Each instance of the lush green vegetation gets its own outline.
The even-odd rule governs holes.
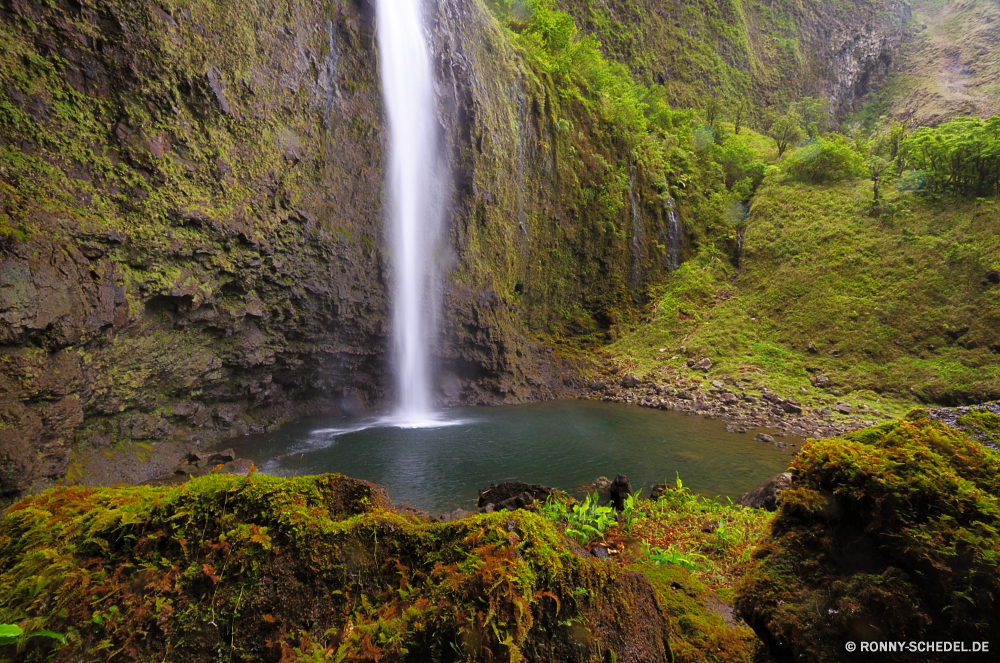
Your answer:
[[[738,590],[737,607],[777,657],[822,662],[844,661],[843,647],[846,641],[987,640],[1000,629],[1000,536],[996,527],[1000,519],[1000,455],[940,423],[930,421],[924,411],[915,410],[903,420],[860,431],[840,439],[813,441],[792,461],[793,487],[785,492],[769,541],[754,552],[757,563]],[[903,654],[889,660],[916,660]]]
[[[655,609],[640,609],[654,601],[616,567],[577,557],[548,520],[526,511],[496,513],[439,525],[389,512],[384,492],[369,484],[334,475],[294,479],[210,475],[179,486],[106,489],[65,488],[22,500],[0,518],[0,623],[14,624],[25,632],[47,629],[66,634],[64,647],[40,637],[28,640],[19,660],[94,661],[133,660],[401,660],[555,660],[570,640],[586,659],[621,655],[622,643],[648,643],[647,660],[665,660]],[[0,660],[11,660],[17,645],[0,642]]]
[[[748,378],[818,401],[828,395],[811,384],[813,374],[830,376],[833,388],[897,414],[904,410],[906,401],[957,403],[979,402],[1000,397],[1000,318],[996,284],[988,276],[1000,268],[999,212],[994,198],[975,198],[958,192],[976,192],[973,182],[992,188],[992,180],[975,178],[995,167],[995,121],[961,120],[908,135],[902,125],[887,123],[850,138],[833,133],[810,140],[771,170],[754,196],[743,236],[743,252],[737,270],[733,256],[714,248],[707,249],[667,279],[646,325],[636,327],[609,348],[624,366],[644,374],[666,366],[681,368],[686,359],[679,347],[712,358],[717,374]]]
[[[899,150],[900,170],[907,166],[925,175],[927,186],[936,191],[950,191],[967,195],[977,194],[1000,196],[1000,114],[985,121],[978,118],[959,118],[935,127],[921,127],[903,142]]]

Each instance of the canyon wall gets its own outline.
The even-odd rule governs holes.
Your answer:
[[[391,398],[387,369],[389,256],[382,205],[385,140],[373,6],[366,1],[215,2],[131,0],[58,1],[48,4],[8,0],[0,10],[0,494],[16,495],[43,478],[64,476],[74,447],[108,449],[132,442],[215,440],[264,430],[290,418],[322,411],[375,407]],[[591,336],[638,315],[666,268],[667,235],[663,172],[649,166],[640,149],[596,110],[600,102],[560,94],[481,2],[442,0],[428,3],[444,139],[452,162],[451,250],[438,258],[445,267],[442,329],[433,349],[441,367],[437,398],[442,403],[504,403],[552,397],[572,387],[574,369],[542,340],[553,335]],[[863,77],[864,67],[845,66],[829,76]]]

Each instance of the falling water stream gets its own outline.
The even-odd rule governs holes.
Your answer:
[[[389,166],[387,177],[389,223],[393,263],[393,302],[394,358],[398,408],[393,417],[394,425],[419,427],[435,422],[431,394],[430,346],[437,319],[435,256],[444,206],[443,161],[438,153],[438,130],[433,75],[420,0],[379,0],[377,4],[378,38],[382,84],[390,134]]]

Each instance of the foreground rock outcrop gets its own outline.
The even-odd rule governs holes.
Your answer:
[[[792,485],[783,492],[770,539],[755,552],[758,562],[738,590],[736,608],[778,660],[844,661],[844,643],[868,641],[966,641],[989,641],[1000,629],[1000,534],[1000,455],[965,435],[929,418],[924,410],[915,410],[903,420],[870,428],[840,438],[809,442],[792,462]],[[954,660],[948,655],[906,650],[878,656],[887,661],[917,661]]]
[[[66,488],[22,500],[0,518],[0,623],[18,623],[26,633],[43,628],[65,634],[69,643],[53,653],[53,661],[160,660],[207,661],[219,660],[292,661],[347,658],[368,660],[603,661],[646,663],[672,660],[667,641],[667,623],[646,577],[570,551],[549,521],[528,511],[487,514],[448,523],[434,523],[392,512],[385,488],[335,475],[290,479],[254,475],[242,477],[212,475],[179,486],[108,489]],[[24,658],[9,646],[0,648],[0,657]],[[52,645],[31,640],[35,656]]]

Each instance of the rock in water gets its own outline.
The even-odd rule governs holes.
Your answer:
[[[777,507],[777,502],[782,492],[790,486],[792,478],[791,473],[783,472],[767,480],[748,493],[741,495],[737,503],[748,508],[762,508],[768,511],[775,511]]]
[[[614,479],[609,489],[610,497],[610,501],[619,512],[625,508],[625,501],[627,496],[633,495],[632,488],[628,479],[625,475],[618,474]]]
[[[503,509],[511,511],[523,508],[537,501],[544,503],[553,490],[545,486],[514,481],[505,481],[479,490],[478,507],[480,511],[490,512]]]

